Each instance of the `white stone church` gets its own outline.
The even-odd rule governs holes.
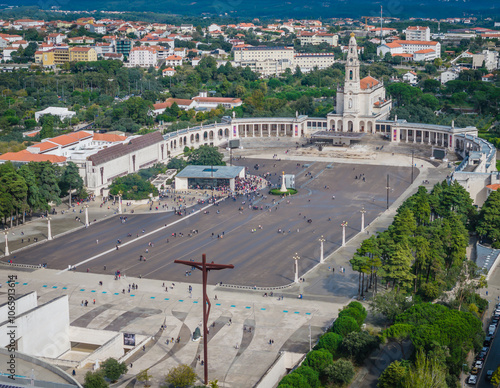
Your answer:
[[[327,115],[328,124],[329,129],[334,131],[351,132],[375,132],[375,120],[387,120],[391,109],[392,101],[386,98],[385,89],[382,82],[370,76],[360,79],[360,62],[358,56],[357,41],[352,33],[349,44],[345,74],[345,82],[344,86],[338,88],[335,114],[332,113]]]

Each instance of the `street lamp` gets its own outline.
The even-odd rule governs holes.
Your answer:
[[[51,217],[49,217],[51,216],[47,217],[48,225],[47,223],[48,227],[48,240],[52,240],[53,239],[51,231]]]
[[[414,151],[412,148],[412,161],[411,178],[411,183],[415,182],[414,181]]]
[[[5,238],[5,252],[4,256],[9,256],[10,254],[8,246],[8,231],[5,230],[4,232]]]
[[[300,256],[299,258],[298,253],[294,253],[296,254],[293,256],[294,261],[295,273],[295,277],[294,282],[297,283],[299,282],[298,273],[298,261],[300,260]]]
[[[320,263],[324,263],[324,242],[326,241],[323,235],[317,240],[320,242]]]
[[[343,229],[342,230],[342,247],[346,246],[345,245],[345,229],[348,224],[348,222],[347,221],[343,221],[341,225]]]
[[[364,223],[365,219],[364,219],[366,211],[364,207],[364,205],[361,211],[360,209],[361,217],[361,231],[362,233],[365,229],[365,225]]]
[[[85,227],[87,228],[89,226],[88,211],[89,205],[87,204],[84,205],[85,213]]]
[[[119,214],[122,214],[122,200],[121,202],[122,194],[123,194],[122,191],[119,191],[118,195],[119,207]]]

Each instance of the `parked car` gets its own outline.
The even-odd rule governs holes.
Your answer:
[[[485,352],[481,352],[476,356],[476,360],[480,361],[484,361],[486,357],[486,353]]]
[[[479,367],[478,369],[475,365],[471,370],[471,372],[470,370],[471,375],[477,375],[479,372]]]
[[[488,370],[486,373],[485,377],[486,381],[491,381],[493,373],[494,373],[494,370]]]
[[[476,385],[477,381],[477,376],[475,375],[470,375],[467,382],[470,385]]]
[[[477,360],[474,365],[476,368],[481,369],[483,368],[483,361],[479,360]]]
[[[480,351],[485,353],[487,354],[488,353],[490,348],[488,347],[490,346],[483,346],[482,350]]]
[[[491,345],[492,337],[490,336],[486,336],[484,342],[483,341],[483,346],[489,346]]]

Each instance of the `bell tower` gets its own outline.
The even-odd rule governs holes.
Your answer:
[[[344,94],[344,113],[348,113],[355,114],[359,112],[359,99],[358,95],[360,90],[360,79],[359,70],[360,64],[359,64],[357,44],[354,33],[351,33],[349,44],[345,71]]]

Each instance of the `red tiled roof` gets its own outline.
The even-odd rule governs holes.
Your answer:
[[[425,49],[417,51],[416,50],[415,54],[423,54],[428,53],[435,52],[435,50],[431,49]]]
[[[492,184],[485,186],[490,189],[495,191],[499,189],[500,189],[500,184]]]
[[[53,155],[45,154],[33,154],[26,150],[16,152],[10,152],[0,155],[0,160],[5,160],[23,162],[39,162],[48,161],[52,163],[60,163],[66,161],[66,157],[62,156]]]
[[[368,76],[360,80],[360,85],[361,89],[367,89],[367,88],[375,86],[379,84],[379,81],[374,78],[370,76]]]
[[[107,133],[101,134],[96,132],[93,136],[93,140],[95,141],[99,141],[116,142],[123,141],[127,139],[127,136],[120,135],[116,134],[111,134]]]

